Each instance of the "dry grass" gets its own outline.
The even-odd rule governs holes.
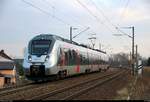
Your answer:
[[[123,89],[117,91],[118,96],[114,99],[125,100],[128,98],[129,93],[127,88],[123,88]]]
[[[132,95],[131,99],[135,100],[139,99],[142,100],[140,99],[145,100],[149,100],[150,98],[150,67],[144,67],[143,73],[140,77],[139,75],[135,88],[135,89]]]

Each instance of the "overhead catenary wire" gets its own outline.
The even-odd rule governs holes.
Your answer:
[[[95,7],[100,14],[101,12],[101,14],[105,19],[109,24],[110,22],[111,27],[112,25],[113,27],[114,28],[120,32],[126,35],[128,35],[120,29],[118,28],[120,27],[118,27],[110,21],[110,19],[104,14],[103,10],[102,10],[96,5],[94,1],[90,0],[89,0]],[[128,1],[129,1],[130,0],[128,0]]]
[[[61,19],[56,16],[55,16],[48,12],[37,6],[30,2],[23,0],[22,1],[27,4],[40,11],[45,14],[50,16],[58,21],[59,21],[66,25],[70,26],[70,24]],[[88,8],[88,7],[85,6],[85,8],[87,8],[89,11],[91,13],[89,14],[93,14],[91,15],[96,18],[96,20],[102,24],[104,23],[95,15],[95,14],[91,12],[90,8],[89,10]],[[106,28],[110,30],[109,31],[113,32],[108,28],[108,27]],[[78,0],[77,0],[77,1],[81,2]],[[106,26],[106,25],[105,24],[105,26]]]
[[[95,7],[97,10],[105,19],[106,20],[113,26],[116,26],[112,23],[111,22],[101,9],[96,5],[94,1],[90,0],[89,0]]]
[[[54,7],[56,11],[57,10],[57,12],[58,12],[65,16],[65,17],[69,15],[66,15],[60,11],[60,10],[56,9],[54,5],[52,5],[49,1],[45,0],[41,0],[43,1],[48,5],[52,7],[53,9]],[[75,23],[80,25],[83,26],[82,24],[81,24],[76,20],[72,17],[69,18],[73,18],[71,20]],[[85,26],[84,25],[84,27],[85,27]]]
[[[104,25],[106,24],[102,22],[99,18],[99,17],[94,14],[88,7],[78,0],[75,0],[87,11],[88,11],[89,14],[95,18],[97,18],[95,19],[99,22],[105,27],[112,33],[114,32],[106,25]],[[103,28],[102,30],[104,30]]]
[[[129,4],[130,0],[127,0],[127,1],[123,10],[120,16],[120,22],[122,20],[127,9]]]
[[[52,8],[55,8],[56,11],[65,16],[66,17],[68,17],[68,13],[67,15],[60,11],[61,10],[56,9],[57,8],[53,5],[47,0],[41,0],[43,1]],[[77,25],[85,27],[86,29],[90,27],[88,27],[86,26],[77,21],[77,19],[73,18],[76,16],[70,16],[70,17],[74,24],[75,22]],[[81,33],[80,31],[79,35]],[[77,16],[76,18],[78,18]],[[92,32],[94,32],[93,30]],[[83,32],[83,31],[82,30],[82,32]]]
[[[36,6],[33,4],[24,0],[22,0],[23,2],[38,10],[47,15],[51,16],[51,17],[56,19],[57,21],[61,22],[66,25],[70,26],[71,25],[67,23],[61,19],[55,16],[54,16],[48,12],[44,10],[37,6]]]
[[[66,25],[71,26],[71,24],[67,23],[61,19],[55,16],[54,16],[48,12],[39,7],[35,5],[30,2],[23,0],[22,0],[23,2],[38,10],[43,13],[50,16],[60,22],[61,22]],[[84,27],[86,27],[85,25]]]
[[[118,27],[109,20],[109,19],[104,13],[102,9],[101,7],[101,9],[96,5],[94,1],[90,0],[88,1],[92,3],[90,4],[93,4],[97,10],[105,19],[109,24],[110,22],[111,27],[112,26],[117,30],[123,34],[129,36],[127,37],[133,38],[131,36],[124,32],[120,29],[118,28],[120,27]],[[126,5],[124,11],[126,9],[129,2],[129,0],[128,1]],[[118,24],[118,26],[119,26],[119,25]],[[121,39],[121,41],[122,41],[122,40]]]
[[[84,4],[78,0],[76,0],[88,13],[92,16],[99,22],[100,22],[100,24],[105,26],[112,34],[113,32],[108,26],[103,23],[104,22],[100,20],[98,16],[97,16]]]
[[[81,2],[78,0],[76,0],[88,13],[95,18],[96,18],[96,20],[100,22],[102,24],[104,23],[100,20],[99,19],[91,10],[90,12],[90,9]]]

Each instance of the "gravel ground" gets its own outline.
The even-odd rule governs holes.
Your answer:
[[[82,75],[78,77],[69,78],[64,80],[60,80],[55,82],[55,81],[50,83],[47,85],[41,85],[41,87],[35,88],[28,90],[23,91],[12,94],[6,96],[0,97],[0,100],[18,100],[22,99],[20,100],[24,99],[27,100],[25,99],[29,99],[33,96],[34,96],[48,92],[59,88],[65,87],[65,86],[80,82],[80,81],[89,79],[90,78],[102,75],[106,72],[101,72],[103,73],[94,73],[86,75]],[[118,70],[119,69],[111,69],[107,72],[105,73],[110,73],[110,72]]]
[[[84,94],[77,97],[76,98],[75,100],[128,100],[126,99],[135,100],[150,100],[150,67],[145,67],[144,70],[143,75],[138,76],[135,84],[134,86],[135,77],[131,76],[131,73],[125,73],[123,76],[119,77],[115,80],[113,80],[107,83],[106,84],[89,91]],[[52,82],[48,85],[44,85],[39,88],[36,88],[12,94],[6,97],[0,97],[0,101],[1,99],[12,100],[27,99],[33,96],[41,94],[69,85],[80,82],[80,81],[89,79],[90,78],[98,76],[104,74],[102,73],[92,73],[94,74],[82,75],[77,77],[69,78],[64,80],[60,80],[55,82]],[[120,69],[111,69],[106,73],[110,73],[109,72],[118,70]]]
[[[113,80],[99,87],[97,87],[94,89],[76,98],[75,100],[114,100],[127,99],[128,95],[128,89],[130,81],[132,78],[129,73],[125,73],[124,75],[119,77],[115,80]]]

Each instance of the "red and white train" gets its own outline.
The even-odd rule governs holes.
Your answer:
[[[83,45],[79,45],[79,44],[74,42],[70,42],[70,41],[61,37],[55,35],[45,34],[40,34],[42,35],[35,36],[29,43],[27,48],[25,52],[25,55],[23,63],[24,70],[26,78],[30,80],[36,81],[40,80],[44,80],[52,77],[53,76],[64,77],[82,73],[86,73],[90,72],[97,71],[105,70],[109,68],[108,59],[108,55],[104,52],[97,49],[88,48],[88,47]]]

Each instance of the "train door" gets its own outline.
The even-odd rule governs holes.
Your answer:
[[[64,48],[60,48],[59,58],[58,56],[59,60],[58,58],[58,68],[59,72],[58,70],[58,76],[59,78],[63,78],[67,76],[68,74],[68,70],[67,72],[68,68],[68,59],[69,61],[68,54],[68,50]]]
[[[61,49],[60,47],[59,52],[58,57],[59,55],[58,60],[58,66],[59,70],[63,70],[65,65],[65,55],[62,47]]]
[[[74,50],[75,60],[75,73],[79,73],[80,71],[80,55],[77,49],[75,52]]]

